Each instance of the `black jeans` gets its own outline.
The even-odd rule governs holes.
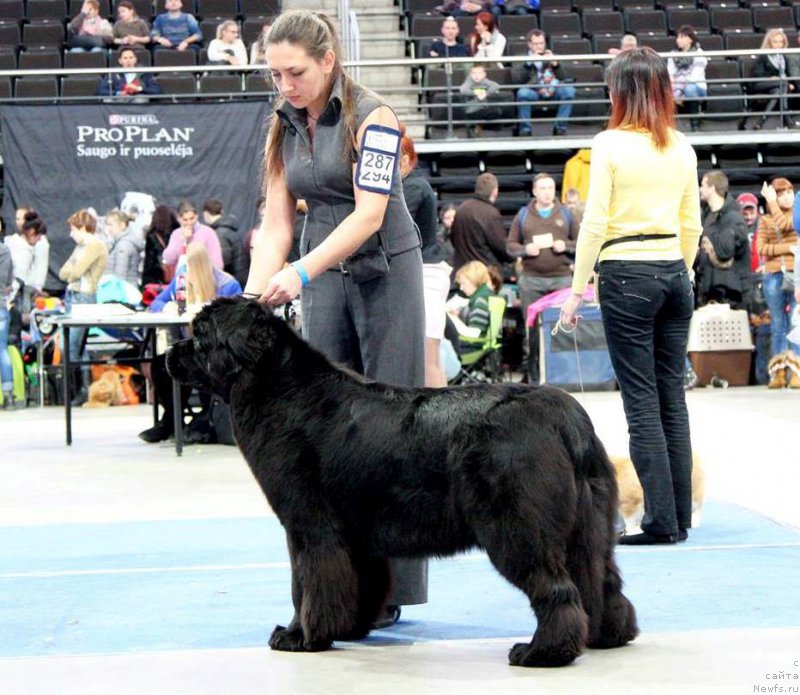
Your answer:
[[[684,376],[689,328],[694,303],[693,290],[683,261],[653,262],[606,261],[600,264],[600,292],[601,310],[610,356],[620,388],[629,429],[630,455],[644,492],[644,517],[641,524],[642,530],[657,534],[676,534],[679,528],[691,527],[691,473],[692,461],[689,423],[684,390]]]

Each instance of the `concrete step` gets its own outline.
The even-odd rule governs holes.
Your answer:
[[[338,7],[338,0],[283,0],[282,6],[284,10],[297,9],[301,9],[321,11],[331,15],[336,14]]]
[[[386,34],[378,35],[374,35],[362,38],[360,48],[361,58],[365,60],[370,59],[386,59],[397,58],[401,59],[406,57],[406,49],[404,40]]]
[[[358,13],[358,26],[363,40],[373,33],[388,32],[397,32],[398,36],[402,36],[400,22],[400,16],[398,12],[372,12]]]
[[[409,86],[411,83],[411,73],[410,68],[396,67],[361,67],[359,73],[359,81],[363,84],[373,89],[384,89],[397,86]]]

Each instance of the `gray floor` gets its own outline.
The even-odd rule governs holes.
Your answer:
[[[509,639],[441,641],[412,644],[348,644],[317,656],[281,654],[265,648],[13,658],[0,658],[0,692],[5,693],[449,693],[664,693],[757,692],[756,686],[782,685],[785,692],[797,692],[799,680],[773,680],[772,675],[800,672],[800,625],[791,628],[744,630],[696,630],[683,633],[643,634],[629,647],[609,652],[588,652],[569,668],[552,670],[509,668],[506,663]],[[169,445],[143,445],[134,434],[148,424],[149,408],[137,407],[75,412],[73,447],[64,447],[63,412],[55,407],[0,413],[1,472],[0,526],[264,516],[271,513],[235,448],[191,445],[179,459]],[[800,506],[797,501],[800,460],[800,393],[753,388],[699,389],[689,393],[694,445],[707,467],[707,498],[740,505],[800,530]],[[586,405],[610,453],[626,452],[626,431],[618,393],[595,393],[576,396]],[[708,595],[714,595],[714,577],[708,577]],[[742,568],[743,573],[766,570],[759,568]]]

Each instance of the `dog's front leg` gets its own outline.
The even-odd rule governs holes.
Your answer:
[[[291,534],[287,533],[292,569],[292,591],[295,615],[289,627],[277,626],[270,637],[269,644],[271,648],[284,651],[320,651],[330,648],[334,638],[352,631],[356,620],[358,600],[358,580],[347,548],[339,542],[335,533],[313,534],[314,538],[291,539]]]

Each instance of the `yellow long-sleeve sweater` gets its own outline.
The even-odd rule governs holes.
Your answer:
[[[639,261],[683,260],[689,269],[693,264],[702,230],[697,175],[697,162],[695,153],[688,141],[680,132],[672,131],[670,144],[662,151],[656,149],[648,132],[642,131],[615,129],[602,132],[593,139],[590,173],[590,191],[578,238],[572,288],[574,293],[583,293],[597,259]],[[674,238],[643,241],[634,238],[628,243],[615,244],[600,252],[601,245],[607,240],[640,234],[676,234]]]

